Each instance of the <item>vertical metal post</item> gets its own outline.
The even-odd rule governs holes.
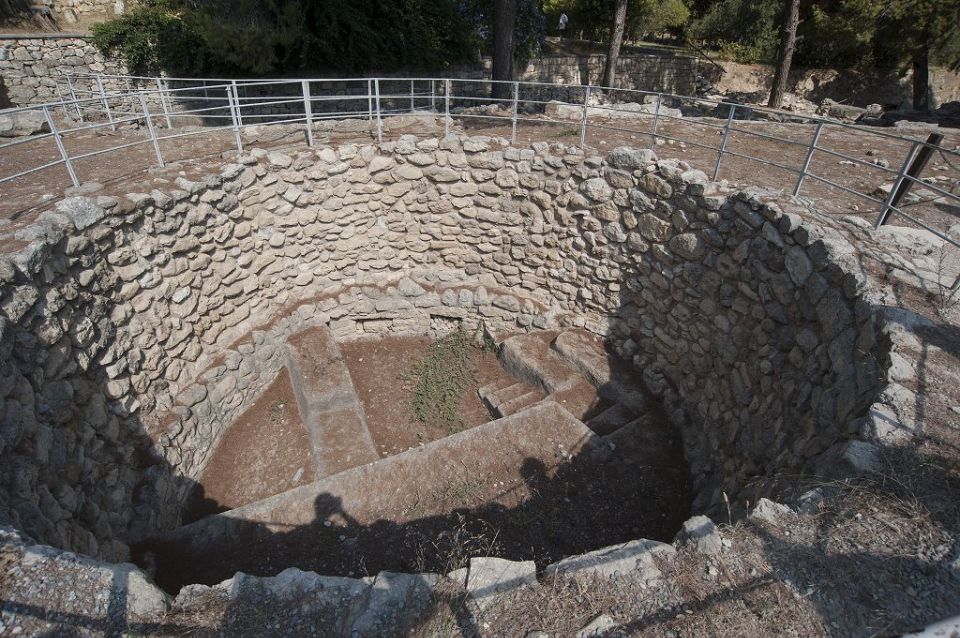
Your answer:
[[[112,128],[115,132],[116,127],[108,101],[105,93],[103,84],[100,76],[98,74],[95,78],[96,85],[100,96],[100,99]]]
[[[237,83],[234,79],[231,84],[233,93],[233,97],[235,108],[235,112],[238,126],[242,127],[243,125],[242,115],[238,91]]]
[[[166,123],[167,129],[171,129],[172,125],[164,93],[165,89],[164,84],[160,78],[156,78],[156,83],[158,90],[159,98],[162,110]]]
[[[514,81],[513,86],[512,117],[511,115],[512,125],[511,143],[516,143],[518,115],[518,103],[519,83]]]
[[[204,97],[205,98],[209,98],[209,93],[207,84],[206,80],[202,80],[202,86]]]
[[[163,168],[165,165],[150,113],[148,107],[146,98],[143,93],[139,93],[139,99],[144,115],[150,139],[154,148],[155,154],[160,168]]]
[[[415,110],[415,81],[411,79],[410,84],[410,110],[412,114]]]
[[[84,118],[80,106],[79,101],[72,82],[69,75],[66,75],[67,82],[69,91],[75,107],[77,115],[80,121],[83,122]]]
[[[591,94],[591,87],[586,85],[582,112],[580,136],[580,145],[581,149],[585,145],[589,98]]]
[[[129,78],[125,78],[125,83],[127,98],[127,102],[130,108],[131,115],[136,114],[136,107],[133,96],[134,92],[131,86]]]
[[[436,112],[436,81],[432,79],[430,81],[430,89],[431,111]]]
[[[72,165],[71,161],[63,143],[62,138],[47,107],[43,107],[43,112],[50,130],[60,153],[66,169],[74,187],[79,187],[80,183]]]
[[[815,132],[807,153],[804,164],[802,168],[797,182],[793,191],[793,196],[798,196],[810,166],[814,153],[817,148],[817,144],[823,128],[823,122],[818,122]]]
[[[378,142],[382,142],[382,125],[381,110],[380,97],[379,78],[374,79],[375,107],[376,105],[376,126]]]
[[[234,100],[233,89],[236,88],[232,86],[225,89],[226,90],[227,95],[231,113],[232,125],[234,130],[236,143],[238,148],[238,152],[242,153],[243,151],[242,141],[240,131],[237,109]]]
[[[736,108],[736,105],[731,105],[730,111],[725,125],[723,130],[723,134],[720,146],[718,150],[718,154],[712,179],[717,180],[725,147],[726,147]]]
[[[55,86],[58,97],[60,104],[61,112],[64,117],[67,117],[66,107],[62,91],[61,91],[59,83],[55,85]]]
[[[662,101],[662,94],[657,93],[657,96],[654,116],[651,134],[651,149],[655,149],[656,145],[656,139],[659,123],[659,117]]]
[[[312,127],[312,109],[310,89],[310,84],[309,80],[302,80],[302,87],[306,125],[308,146],[312,147],[314,143]]]
[[[916,141],[914,141],[900,169],[888,195],[883,205],[875,226],[878,229],[885,224],[890,213],[895,198],[903,183],[916,154],[920,143]]]
[[[447,137],[450,133],[450,109],[451,87],[451,81],[445,78],[444,83],[444,133]]]
[[[372,80],[368,79],[367,82],[368,111],[368,121],[373,121],[373,91]]]

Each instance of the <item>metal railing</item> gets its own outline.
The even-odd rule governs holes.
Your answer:
[[[409,114],[442,117],[445,135],[455,120],[508,123],[511,141],[516,142],[520,125],[577,125],[580,146],[586,146],[591,130],[651,140],[649,144],[676,143],[710,154],[713,180],[719,178],[725,159],[735,158],[787,173],[782,189],[797,197],[810,181],[861,200],[877,209],[876,228],[897,216],[931,232],[958,249],[960,243],[943,230],[906,211],[896,197],[912,184],[936,196],[951,215],[960,216],[960,196],[909,169],[920,151],[939,153],[960,175],[960,152],[920,140],[865,126],[760,107],[660,92],[534,82],[506,82],[506,98],[490,98],[490,88],[499,82],[486,79],[440,78],[256,79],[151,77],[76,73],[64,75],[57,102],[2,111],[1,116],[29,112],[41,114],[49,131],[0,144],[0,185],[62,165],[74,187],[82,182],[75,165],[77,161],[149,144],[157,166],[165,166],[163,144],[213,132],[231,131],[237,151],[244,151],[243,132],[250,126],[302,126],[306,143],[313,147],[317,126],[326,121],[358,119],[369,121],[369,134],[384,140],[386,118]],[[823,142],[828,133],[854,134],[861,143],[895,143],[908,148],[899,170],[843,152]],[[883,199],[840,177],[813,172],[814,159],[833,158],[892,180],[890,191]],[[66,140],[86,134],[117,130],[129,124],[144,128],[143,137],[109,146],[70,152]],[[733,135],[795,149],[803,159],[798,167],[784,161],[751,154],[750,148],[735,150],[730,146]],[[13,149],[51,143],[57,154],[8,173],[3,172],[4,158],[12,157]],[[773,124],[793,129],[805,138],[765,132],[762,126]],[[55,113],[61,113],[67,126],[58,128]],[[720,137],[717,145],[708,143],[710,134]],[[960,286],[960,276],[950,289],[955,293]],[[694,111],[694,116],[677,112],[677,108]],[[594,100],[597,94],[605,96],[605,103]],[[696,131],[684,136],[680,127]]]

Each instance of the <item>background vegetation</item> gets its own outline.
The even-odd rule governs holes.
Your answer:
[[[152,74],[162,70],[172,74],[208,74],[221,73],[258,75],[294,73],[300,71],[333,71],[345,73],[427,69],[437,71],[475,60],[490,46],[489,20],[493,0],[143,0],[131,12],[94,27],[94,42],[102,51],[122,57],[134,73]],[[533,0],[521,0],[514,33],[518,62],[523,62],[537,51],[543,36],[543,15]]]
[[[120,56],[135,73],[273,75],[317,72],[350,74],[399,71],[440,73],[495,50],[495,78],[509,79],[516,68],[538,53],[545,34],[556,35],[559,16],[564,12],[570,18],[565,36],[602,43],[611,39],[617,0],[279,0],[141,0],[135,10],[95,27],[95,43],[105,52]],[[923,85],[929,63],[960,67],[960,0],[800,0],[796,47],[791,53],[793,66],[876,69],[883,70],[912,68]],[[777,57],[790,0],[618,0],[628,4],[622,29],[627,42],[653,39],[713,50],[717,56],[743,62],[784,63]]]

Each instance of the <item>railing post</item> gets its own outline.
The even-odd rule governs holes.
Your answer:
[[[718,154],[712,179],[717,180],[721,164],[722,158],[727,142],[734,117],[736,105],[731,105],[730,111],[725,125],[723,130],[723,134],[720,146],[718,150]]]
[[[167,128],[171,130],[172,125],[164,93],[164,84],[160,78],[156,78],[156,83],[163,115],[165,119]]]
[[[445,78],[444,83],[444,131],[445,137],[449,135],[450,131],[450,108],[451,86],[451,80]]]
[[[374,79],[375,104],[376,110],[376,126],[378,142],[382,142],[382,127],[381,108],[380,99],[379,78]]]
[[[591,87],[586,85],[585,90],[581,122],[580,139],[580,145],[581,149],[585,145],[587,121],[588,117],[588,106],[591,93]]]
[[[243,126],[242,114],[240,106],[239,95],[238,90],[237,83],[234,79],[232,82],[233,98],[235,107],[235,111],[237,123],[239,127]]]
[[[67,110],[65,102],[62,91],[58,82],[55,86],[60,104],[61,113],[64,117],[68,117]]]
[[[163,159],[153,123],[148,107],[146,97],[143,93],[139,93],[139,99],[144,115],[148,131],[156,156],[160,168],[164,168],[165,164]]]
[[[306,124],[308,146],[313,147],[314,143],[312,127],[312,109],[310,89],[310,84],[309,80],[302,80],[302,87]]]
[[[72,99],[80,122],[84,122],[84,119],[76,93],[72,82],[69,75],[66,75],[67,82],[69,91]]]
[[[62,140],[62,138],[47,107],[43,107],[43,112],[50,130],[68,173],[74,187],[79,187],[80,183],[72,165],[71,161]]]
[[[368,111],[368,121],[372,122],[373,118],[373,91],[372,80],[368,79],[367,82]]]
[[[818,122],[815,132],[807,153],[804,164],[802,168],[797,182],[793,191],[793,196],[798,196],[812,160],[814,153],[817,148],[817,144],[823,127],[823,122]]]
[[[127,95],[127,102],[130,108],[131,115],[134,115],[136,112],[136,107],[133,95],[134,92],[130,82],[130,78],[125,78],[125,84]]]
[[[890,192],[885,200],[875,226],[878,229],[885,224],[892,208],[894,199],[913,161],[920,143],[914,140],[891,188]]]
[[[112,128],[115,132],[116,127],[108,101],[105,93],[103,84],[100,76],[98,74],[95,78],[96,84],[100,97],[100,99]]]
[[[657,93],[655,110],[651,134],[651,149],[655,149],[656,145],[656,139],[659,122],[659,116],[662,100],[662,94]]]
[[[436,112],[436,81],[432,79],[430,81],[430,93],[431,107],[431,111]]]
[[[236,143],[238,148],[238,152],[243,153],[243,148],[238,119],[237,109],[234,100],[234,93],[235,86],[227,87],[226,89],[227,96],[231,114],[232,124],[234,130]]]
[[[411,79],[410,84],[410,110],[412,114],[415,110],[415,81]]]
[[[516,143],[518,115],[518,104],[519,82],[513,82],[513,89],[512,112],[511,121],[512,119],[512,126],[511,143]]]

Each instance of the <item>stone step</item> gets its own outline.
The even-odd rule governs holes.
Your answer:
[[[551,350],[550,343],[557,334],[552,332],[533,332],[509,337],[501,342],[498,354],[504,368],[513,375],[539,388],[549,394],[571,389],[583,379],[582,375],[571,367],[556,353]]]
[[[502,379],[478,389],[478,395],[490,411],[495,413],[499,406],[508,401],[532,390],[528,384],[510,379],[514,383],[510,383],[506,380]]]
[[[318,327],[301,332],[289,339],[286,346],[286,362],[301,417],[310,439],[315,475],[319,479],[347,469],[376,461],[379,457],[368,429],[361,404],[356,394],[349,372],[331,332],[327,327]]]
[[[565,363],[580,373],[595,387],[602,397],[613,403],[621,403],[636,413],[641,413],[648,407],[649,401],[639,373],[627,362],[610,355],[606,350],[601,339],[592,333],[580,329],[563,331],[551,342],[550,347]]]
[[[478,393],[483,401],[496,419],[516,412],[544,398],[543,392],[531,386],[525,382],[519,382],[515,382],[505,386],[496,388],[491,384],[480,389]],[[495,385],[503,385],[501,382]]]
[[[636,414],[629,408],[621,403],[616,403],[586,422],[586,425],[597,434],[603,436],[609,435],[628,424],[636,419]]]
[[[517,482],[524,481],[521,468],[535,462],[548,470],[564,462],[555,452],[561,448],[573,455],[601,450],[601,439],[554,402],[544,401],[516,414],[428,443],[423,446],[336,474],[255,503],[197,521],[150,542],[141,549],[154,553],[158,582],[170,591],[186,583],[216,584],[239,571],[256,575],[271,575],[289,567],[322,572],[324,553],[338,550],[342,533],[356,534],[359,527],[388,524],[401,529],[403,523],[475,506],[476,477],[490,476],[492,482],[512,475]],[[510,489],[495,481],[489,486],[501,493]],[[456,489],[461,484],[471,489]]]
[[[496,409],[496,413],[501,417],[505,417],[516,413],[542,400],[543,398],[543,393],[537,390],[532,390],[520,395],[512,398],[500,404]],[[522,384],[527,388],[526,384]]]

